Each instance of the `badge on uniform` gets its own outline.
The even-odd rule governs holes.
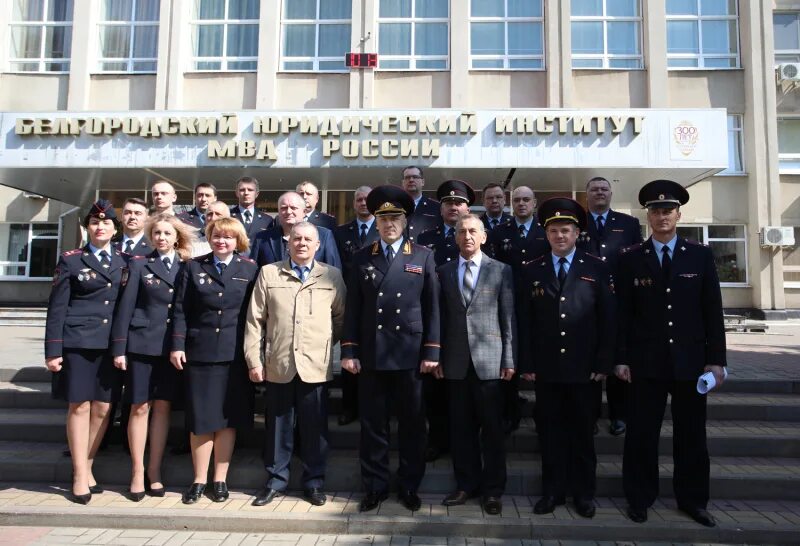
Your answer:
[[[198,273],[198,283],[202,285],[203,284],[205,284],[206,280],[205,278],[207,274],[205,273]]]
[[[123,287],[127,284],[129,276],[129,269],[127,268],[122,268],[121,275],[121,284]]]
[[[580,279],[586,281],[592,282],[596,282],[596,279],[589,277],[585,276],[581,276]]]
[[[79,282],[87,281],[88,280],[92,278],[91,274],[92,270],[91,268],[82,268],[77,276]]]
[[[686,278],[693,278],[698,276],[698,274],[692,273],[682,273],[678,275],[678,276]]]
[[[153,284],[153,280],[154,274],[150,273],[143,276],[146,285],[151,285]]]
[[[407,272],[420,275],[423,273],[423,269],[421,266],[412,264],[405,264],[405,266],[404,271]]]

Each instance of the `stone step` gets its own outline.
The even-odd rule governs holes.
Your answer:
[[[223,503],[213,503],[204,497],[195,505],[182,505],[177,492],[168,492],[165,498],[147,498],[135,504],[123,498],[124,487],[111,488],[101,495],[95,495],[88,506],[76,506],[63,498],[67,485],[47,486],[40,484],[0,483],[0,521],[5,525],[64,528],[50,533],[47,538],[59,543],[76,542],[102,544],[213,544],[291,544],[296,545],[328,543],[389,545],[394,544],[469,544],[480,543],[525,546],[550,540],[622,543],[636,543],[796,544],[800,526],[798,502],[788,501],[730,500],[712,501],[709,508],[719,523],[716,528],[704,528],[677,511],[671,499],[658,500],[645,524],[635,524],[624,516],[625,499],[598,497],[597,515],[592,519],[580,518],[569,505],[557,507],[553,514],[538,516],[530,512],[536,497],[506,495],[502,516],[487,516],[475,500],[450,509],[440,506],[441,495],[422,494],[422,510],[413,513],[405,510],[393,496],[373,512],[362,514],[356,512],[360,493],[330,491],[328,504],[314,508],[292,493],[264,507],[251,507],[254,490],[232,491],[230,499]]]
[[[708,397],[708,418],[720,420],[748,420],[800,422],[800,396],[791,394],[780,394],[736,393],[721,392],[715,393]],[[66,407],[65,402],[51,398],[51,384],[43,382],[0,382],[0,408],[14,408],[49,409]],[[329,413],[339,415],[342,406],[341,389],[334,387],[329,390]],[[535,397],[532,391],[526,391],[521,394],[526,400],[522,415],[531,416]],[[256,397],[259,411],[263,411],[263,397]],[[602,415],[609,415],[604,394]],[[668,407],[664,418],[671,419],[671,413]]]
[[[756,457],[800,457],[800,427],[792,423],[752,421],[724,421],[710,420],[707,427],[709,453],[713,456]],[[8,409],[0,412],[0,441],[30,441],[52,443],[61,446],[65,443],[65,411],[60,409]],[[523,418],[520,428],[507,438],[507,449],[509,453],[535,453],[539,451],[539,441],[532,418]],[[360,428],[357,422],[340,427],[336,422],[336,417],[330,416],[329,421],[329,442],[332,450],[357,449],[359,444]],[[596,451],[600,454],[622,455],[625,437],[612,437],[605,430],[608,421],[600,420],[601,431],[595,438]],[[261,447],[264,441],[263,416],[257,414],[254,429],[239,434],[238,444],[243,447]],[[665,420],[662,429],[660,447],[661,453],[672,454],[672,423]],[[183,416],[181,412],[173,412],[170,438],[173,443],[179,441],[183,430]],[[112,443],[118,443],[122,432],[117,424],[112,431]],[[396,426],[392,425],[392,443],[396,445]]]
[[[711,471],[711,495],[715,498],[800,500],[800,458],[785,458],[713,457]],[[71,460],[62,454],[62,446],[47,443],[1,441],[0,446],[0,481],[16,481],[58,483],[70,482],[72,470]],[[531,454],[510,454],[508,458],[508,478],[506,492],[510,495],[541,495],[541,468],[538,456]],[[325,485],[330,490],[360,490],[360,472],[357,450],[333,450],[329,457]],[[264,481],[265,473],[259,449],[237,447],[228,476],[228,484],[234,488],[256,488]],[[102,484],[125,485],[130,480],[130,458],[118,447],[112,447],[96,458],[93,469],[95,478]],[[598,455],[597,496],[622,496],[622,459],[615,455]],[[455,489],[450,458],[444,457],[427,466],[420,492],[444,494]],[[191,483],[193,476],[190,456],[166,455],[162,469],[167,485],[179,490]],[[663,455],[660,460],[660,490],[664,496],[672,496],[672,459]],[[298,460],[293,458],[290,488],[301,490],[302,466]],[[394,454],[392,466],[398,461]]]

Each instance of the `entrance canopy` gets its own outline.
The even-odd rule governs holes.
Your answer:
[[[492,110],[470,111],[444,109],[408,111],[372,110],[197,112],[160,111],[63,113],[0,113],[0,183],[76,205],[88,205],[99,190],[144,190],[156,179],[170,180],[178,189],[189,190],[198,182],[209,182],[228,190],[241,175],[256,176],[264,189],[290,188],[308,178],[324,189],[339,190],[399,181],[401,168],[408,165],[424,166],[428,182],[459,177],[479,187],[491,181],[504,181],[513,172],[513,183],[534,183],[537,190],[566,191],[582,188],[588,178],[597,175],[636,186],[656,178],[670,178],[687,186],[727,168],[727,121],[725,109]]]

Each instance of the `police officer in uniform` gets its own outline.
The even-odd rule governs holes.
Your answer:
[[[541,204],[540,213],[552,251],[523,266],[521,282],[522,309],[520,316],[521,371],[524,379],[535,381],[536,401],[535,419],[541,445],[543,496],[533,507],[536,514],[552,513],[557,505],[564,504],[567,493],[571,494],[576,510],[581,516],[591,518],[595,513],[596,456],[594,447],[593,428],[595,420],[593,385],[612,371],[616,336],[616,303],[610,269],[603,261],[576,248],[579,233],[586,226],[586,213],[576,201],[566,198],[552,198]]]
[[[129,198],[123,203],[122,218],[122,236],[114,238],[113,245],[115,250],[121,251],[127,255],[132,256],[145,256],[152,252],[153,249],[144,233],[145,223],[148,218],[148,212],[146,202],[138,198]]]
[[[371,244],[379,239],[374,217],[367,207],[367,197],[372,188],[368,186],[361,186],[355,190],[353,205],[357,217],[352,221],[337,227],[334,231],[334,235],[337,247],[342,264],[342,274],[345,281],[349,279],[350,271],[355,254],[362,248]],[[338,418],[338,425],[343,426],[354,421],[358,416],[358,383],[357,376],[343,370],[341,374],[342,388],[342,412]]]
[[[201,234],[205,226],[205,213],[207,212],[209,205],[217,200],[217,192],[216,187],[209,183],[202,182],[196,185],[194,189],[194,195],[195,207],[191,210],[182,212],[176,216],[178,219],[197,230]]]
[[[424,232],[434,228],[438,224],[440,212],[438,202],[423,196],[422,191],[425,184],[423,169],[418,166],[410,166],[403,169],[402,174],[402,188],[411,196],[414,206],[414,211],[407,219],[407,231],[406,235],[410,241],[414,242],[419,235]]]
[[[587,229],[581,232],[578,242],[578,248],[599,257],[609,265],[613,275],[616,271],[619,251],[642,241],[640,224],[637,218],[611,209],[612,190],[609,181],[602,177],[594,177],[587,182],[586,188],[589,213]],[[615,436],[625,433],[625,406],[626,384],[611,374],[605,380],[609,414],[609,433]],[[596,411],[599,419],[602,405],[602,383],[596,383]]]
[[[93,460],[108,424],[110,403],[117,400],[120,394],[122,375],[113,365],[108,351],[114,312],[120,290],[127,280],[127,264],[121,253],[112,248],[111,240],[119,224],[111,202],[101,199],[93,204],[83,223],[88,233],[89,241],[85,247],[63,253],[57,264],[48,305],[45,338],[45,365],[53,374],[53,396],[68,402],[67,421],[67,435],[73,466],[73,480],[70,498],[75,503],[88,504],[93,493],[102,493],[102,488],[97,485],[92,474]]]
[[[380,240],[361,250],[354,256],[348,288],[342,351],[342,368],[359,375],[359,397],[361,429],[360,454],[362,481],[366,493],[359,506],[361,512],[372,510],[388,497],[389,479],[389,404],[395,402],[399,427],[399,499],[408,510],[419,510],[421,503],[417,491],[425,470],[424,452],[426,432],[421,373],[432,373],[442,376],[439,361],[440,342],[439,289],[433,254],[429,249],[411,243],[404,235],[406,219],[413,211],[413,201],[405,191],[395,186],[381,186],[371,191],[367,202],[369,209],[376,217]]]
[[[504,211],[505,203],[506,205],[504,186],[496,182],[491,182],[482,189],[482,195],[485,212],[480,216],[483,222],[487,233],[512,219],[512,216]]]
[[[315,210],[319,200],[319,188],[309,180],[305,180],[296,186],[296,192],[302,196],[306,202],[305,215],[305,220],[318,227],[323,227],[331,231],[335,230],[337,226],[337,221],[335,217],[329,214]]]
[[[258,180],[252,177],[244,176],[237,181],[236,187],[238,204],[230,209],[230,216],[240,221],[245,227],[250,243],[250,257],[255,258],[255,253],[256,248],[255,241],[258,234],[267,230],[275,224],[273,217],[257,208],[255,205],[260,192],[260,188]]]
[[[437,227],[418,236],[417,243],[434,251],[434,259],[437,267],[454,260],[458,260],[459,248],[456,242],[456,225],[460,217],[469,214],[469,207],[474,203],[475,193],[471,186],[462,180],[446,180],[437,189],[437,197],[440,203],[440,219]],[[448,405],[446,384],[431,375],[423,377],[426,411],[429,426],[428,437],[428,445],[425,452],[426,461],[431,462],[439,458],[440,454],[449,452],[449,438],[447,416]]]
[[[673,488],[679,509],[703,526],[714,527],[716,521],[708,511],[710,462],[706,442],[706,397],[697,392],[698,376],[712,371],[718,384],[722,384],[726,362],[726,347],[720,286],[712,252],[708,247],[685,240],[677,235],[677,223],[680,218],[680,206],[689,201],[689,194],[681,185],[669,180],[657,180],[647,184],[640,190],[639,201],[646,209],[652,236],[643,243],[623,250],[619,262],[617,282],[620,311],[620,329],[616,373],[618,378],[630,384],[629,409],[623,464],[623,482],[630,520],[640,523],[647,520],[647,510],[657,498],[659,486],[658,445],[667,396],[671,395],[673,434]]]

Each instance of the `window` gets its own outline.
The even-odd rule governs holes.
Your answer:
[[[378,34],[379,68],[394,70],[442,70],[448,68],[449,43],[449,0],[380,0],[379,9],[379,23]]]
[[[571,0],[571,24],[572,68],[577,69],[591,68],[604,69],[643,69],[643,60],[641,52],[641,10],[639,0]]]
[[[679,236],[692,241],[707,244],[713,252],[717,272],[722,285],[738,286],[747,284],[747,253],[745,231],[745,225],[679,225],[677,231]]]
[[[470,15],[470,46],[471,56],[470,65],[472,69],[540,70],[544,68],[543,53],[543,9],[541,0],[471,0]]]
[[[786,157],[800,158],[800,118],[778,118],[778,134],[779,156]]]
[[[0,223],[0,278],[45,278],[52,277],[57,262],[58,234],[58,224],[31,223]]]
[[[104,0],[101,5],[101,13],[99,27],[99,52],[98,71],[105,72],[147,73],[156,71],[157,61],[158,29],[160,0]]]
[[[727,115],[727,122],[728,146],[728,168],[717,174],[730,175],[744,174],[743,157],[742,159],[743,145],[742,115]]]
[[[21,72],[68,72],[70,65],[73,6],[73,0],[12,0],[11,44],[9,70]]]
[[[668,67],[673,68],[697,68],[704,69],[739,68],[738,24],[737,0],[667,0],[666,6],[667,16],[667,47]]]
[[[345,71],[344,56],[350,51],[351,33],[351,14],[352,4],[351,0],[294,0],[284,2],[283,6],[282,69],[294,71]]]
[[[795,245],[791,247],[784,247],[782,250],[784,277],[784,286],[788,288],[800,288],[800,227],[796,226],[793,229],[795,241]]]
[[[259,14],[259,0],[194,0],[194,18],[192,22],[193,66],[194,70],[223,71],[255,71],[257,67]]]
[[[774,47],[775,59],[775,63],[800,62],[800,12],[775,12],[773,16]]]

